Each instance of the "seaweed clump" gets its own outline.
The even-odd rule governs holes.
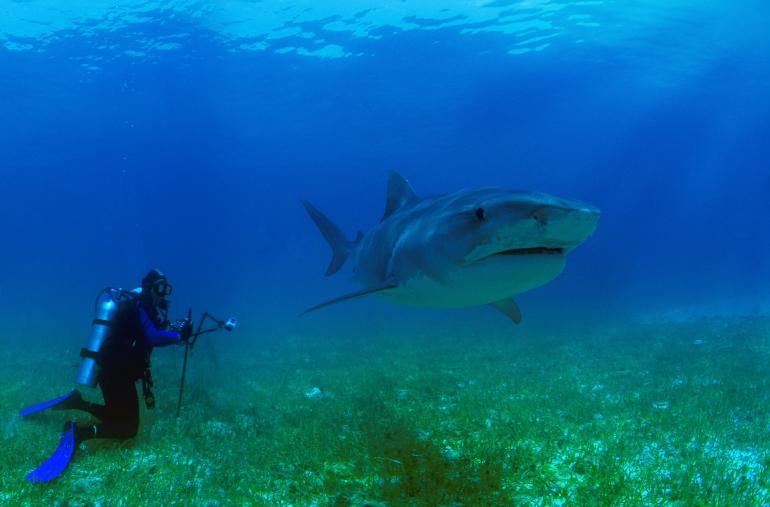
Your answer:
[[[481,505],[495,503],[501,499],[504,470],[504,453],[500,450],[491,450],[484,455],[471,458],[449,448],[436,444],[426,435],[420,433],[403,418],[389,410],[382,398],[366,401],[366,412],[371,415],[360,419],[360,429],[368,446],[369,458],[379,467],[379,478],[374,496],[392,505]]]

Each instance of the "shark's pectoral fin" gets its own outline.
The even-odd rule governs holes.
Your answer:
[[[299,316],[339,303],[367,296],[395,288],[398,285],[388,282],[386,284],[372,288],[367,288],[354,292],[320,303],[305,310],[299,314]]]
[[[519,324],[521,321],[521,313],[519,307],[516,302],[509,298],[508,298],[489,304],[488,306],[492,307],[504,314],[512,320],[515,324]]]

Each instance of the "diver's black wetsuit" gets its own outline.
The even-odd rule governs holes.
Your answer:
[[[98,380],[104,399],[104,405],[87,402],[81,399],[72,408],[87,411],[99,420],[99,424],[76,427],[76,440],[80,442],[94,438],[130,439],[137,435],[139,424],[139,402],[135,384],[139,379],[151,386],[152,381],[149,372],[151,351],[153,347],[178,343],[180,339],[179,333],[161,330],[149,315],[145,305],[139,300],[122,302],[114,318],[112,331],[108,340],[103,344],[98,361],[101,368]],[[151,392],[145,387],[145,397],[149,407],[154,405]]]

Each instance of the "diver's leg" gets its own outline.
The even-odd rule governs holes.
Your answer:
[[[68,393],[57,398],[30,406],[20,411],[21,417],[26,417],[49,409],[54,410],[79,410],[88,412],[95,416],[100,417],[99,413],[100,405],[92,404],[84,400],[81,393],[76,389]]]
[[[100,382],[105,401],[104,406],[85,402],[80,395],[71,400],[67,408],[84,410],[101,419],[101,423],[93,424],[75,423],[74,420],[66,421],[58,448],[45,463],[26,476],[30,482],[49,482],[61,475],[68,465],[76,448],[84,441],[96,438],[130,439],[136,435],[139,423],[139,409],[138,398],[134,381],[127,379],[108,379]],[[41,410],[38,406],[25,411],[30,414]],[[53,405],[60,405],[64,398],[55,400]]]
[[[89,413],[99,419],[104,419],[105,407],[106,406],[86,401],[78,390],[74,390],[66,400],[53,407],[54,410],[77,410]]]
[[[137,434],[139,423],[139,403],[134,380],[122,378],[107,378],[100,382],[105,402],[104,406],[98,406],[100,414],[96,416],[102,421],[93,426],[92,436],[88,437],[88,433],[83,434],[88,438],[105,438],[128,439],[132,438]]]
[[[107,410],[106,405],[99,404],[90,402],[83,400],[83,404],[79,407],[76,408],[89,413],[95,417],[100,420],[104,420],[107,415]]]

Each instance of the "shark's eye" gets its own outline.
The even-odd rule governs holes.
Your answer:
[[[480,221],[484,221],[486,217],[486,216],[484,208],[480,207],[475,210],[475,214],[478,220]]]

